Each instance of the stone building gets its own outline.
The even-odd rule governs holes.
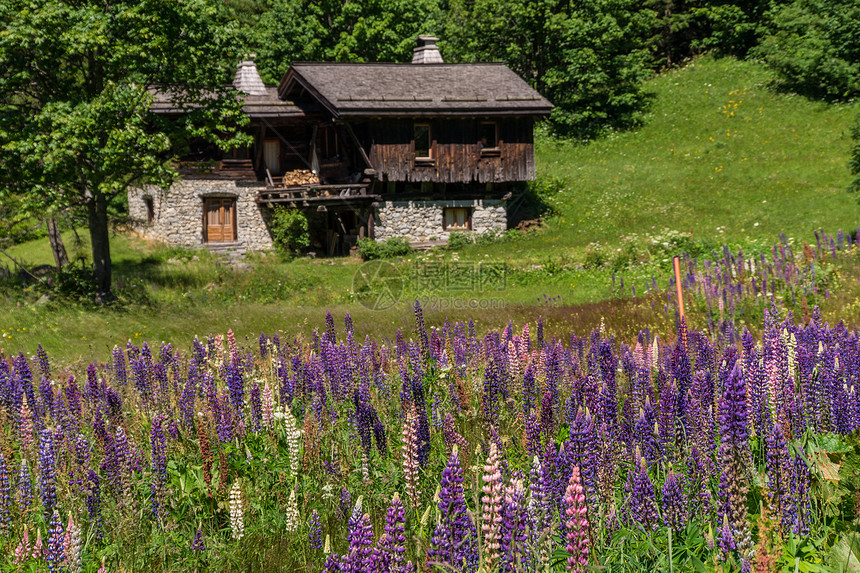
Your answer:
[[[241,94],[255,144],[226,154],[201,143],[180,161],[181,180],[166,191],[146,188],[129,192],[129,212],[143,234],[176,245],[258,250],[272,247],[268,225],[272,210],[280,205],[301,209],[308,214],[314,251],[329,255],[346,253],[361,236],[382,239],[401,236],[413,242],[445,241],[452,231],[501,232],[507,228],[507,203],[521,182],[535,179],[533,121],[549,113],[553,106],[506,66],[499,63],[444,64],[433,37],[419,35],[411,64],[293,63],[278,87],[264,85],[252,61],[240,63],[233,85]],[[158,95],[152,111],[169,116],[182,113],[167,96]]]

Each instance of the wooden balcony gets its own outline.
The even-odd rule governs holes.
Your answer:
[[[260,204],[284,204],[290,207],[307,207],[325,205],[340,205],[344,206],[359,205],[365,205],[381,199],[381,195],[369,194],[370,183],[345,183],[341,184],[311,184],[278,188],[271,187],[259,192],[255,201]]]

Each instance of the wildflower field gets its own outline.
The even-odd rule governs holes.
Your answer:
[[[643,329],[634,340],[619,340],[603,329],[564,340],[545,336],[542,322],[478,333],[472,323],[457,323],[427,330],[421,307],[415,303],[415,328],[384,339],[356,340],[349,314],[340,329],[330,314],[308,340],[261,336],[253,348],[241,348],[231,333],[194,340],[186,354],[170,344],[116,347],[107,361],[73,372],[55,367],[41,347],[32,361],[22,353],[0,359],[0,545],[3,571],[322,571],[365,572],[444,571],[857,571],[860,552],[860,342],[856,331],[824,323],[816,311],[807,325],[768,309],[762,339],[726,328],[716,339],[679,324],[677,340],[661,340]]]

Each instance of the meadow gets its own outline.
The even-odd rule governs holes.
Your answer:
[[[55,365],[41,347],[35,358],[6,354],[0,362],[0,529],[0,561],[4,570],[40,571],[525,571],[858,571],[860,553],[860,367],[857,331],[824,323],[816,309],[806,326],[775,310],[766,311],[762,338],[727,331],[714,338],[681,324],[676,337],[663,339],[644,329],[630,341],[617,338],[603,326],[585,336],[549,337],[542,322],[478,332],[470,321],[428,328],[416,302],[412,327],[383,337],[358,339],[349,313],[339,328],[329,313],[306,339],[262,335],[252,344],[242,344],[229,332],[192,340],[188,353],[171,343],[117,345],[102,361],[74,369]]]
[[[86,288],[77,273],[68,276],[61,287],[17,280],[18,269],[3,257],[9,276],[0,277],[0,305],[3,315],[0,349],[34,348],[38,343],[59,360],[88,362],[100,358],[119,340],[185,340],[232,328],[240,339],[255,337],[260,331],[309,335],[310,325],[322,310],[354,314],[362,335],[382,336],[411,324],[410,300],[422,299],[429,324],[438,326],[445,320],[473,320],[484,330],[508,321],[533,322],[543,314],[548,331],[563,337],[572,331],[585,335],[603,319],[617,332],[633,336],[642,325],[662,334],[672,333],[676,322],[662,300],[671,281],[670,257],[686,253],[700,261],[720,259],[723,247],[752,259],[785,241],[799,258],[805,242],[814,246],[817,228],[836,238],[839,229],[850,234],[856,226],[857,205],[848,193],[849,127],[856,105],[815,102],[772,90],[773,75],[761,63],[705,56],[648,82],[653,104],[643,126],[587,143],[559,141],[538,133],[536,153],[541,197],[551,209],[537,232],[510,231],[502,237],[457,249],[422,252],[390,261],[404,281],[399,304],[373,312],[360,306],[353,282],[363,263],[357,258],[279,260],[273,256],[250,257],[240,271],[207,253],[152,245],[120,229],[112,236],[116,304],[108,308],[85,303]],[[470,283],[429,285],[418,276],[425,269],[476,268],[485,264],[502,265],[505,282],[484,290]],[[849,300],[857,281],[853,260],[845,258],[827,278],[832,294]],[[7,248],[7,252],[30,267],[53,262],[46,239]],[[860,309],[820,296],[806,305],[818,304],[827,319],[857,324]],[[85,232],[65,233],[66,243],[86,267],[88,240]],[[763,303],[739,318],[743,325],[760,332]],[[689,319],[692,326],[707,329],[709,316],[694,304]]]

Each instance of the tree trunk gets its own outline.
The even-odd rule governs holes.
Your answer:
[[[87,201],[88,225],[91,239],[93,262],[93,271],[96,282],[97,292],[97,300],[102,302],[112,299],[111,284],[112,284],[107,205],[107,199],[103,194],[96,192]]]
[[[52,217],[46,221],[47,232],[51,248],[58,270],[62,270],[63,267],[69,264],[69,260],[67,254],[58,226],[56,217]]]

